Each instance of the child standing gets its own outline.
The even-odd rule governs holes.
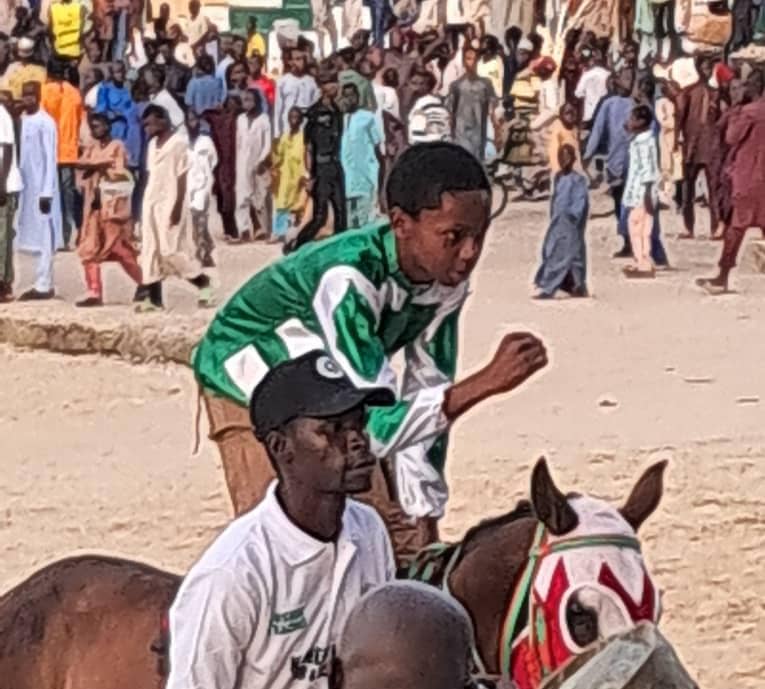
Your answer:
[[[660,179],[656,141],[652,129],[653,116],[650,108],[646,105],[639,105],[633,109],[626,127],[633,137],[630,144],[628,173],[622,203],[628,213],[628,226],[635,264],[625,267],[624,272],[628,278],[655,278],[655,269],[651,256],[651,236],[657,204],[657,185]]]
[[[301,193],[306,181],[304,136],[301,125],[303,118],[299,108],[293,106],[288,113],[289,131],[280,138],[274,149],[274,170],[276,177],[274,184],[276,188],[275,201],[275,213],[272,242],[284,241],[294,215],[300,213],[303,206]]]
[[[568,292],[572,297],[588,297],[586,282],[586,245],[584,237],[589,208],[588,181],[586,177],[573,169],[578,159],[575,145],[565,144],[558,149],[556,165],[559,170],[554,180],[554,189],[551,204],[551,221],[543,243],[542,262],[535,279],[535,285],[540,289],[537,299],[552,299],[558,289]]]
[[[203,268],[211,268],[215,266],[212,254],[214,244],[209,228],[209,213],[214,177],[214,170],[218,163],[218,156],[214,143],[209,135],[201,131],[201,119],[191,108],[186,114],[186,123],[189,139],[189,152],[188,192],[194,240],[197,250],[197,256]]]
[[[236,223],[242,239],[266,239],[271,229],[271,201],[270,188],[271,184],[270,157],[272,142],[270,118],[263,112],[260,90],[250,89],[243,92],[242,101],[244,112],[238,116],[236,130]],[[258,225],[253,238],[253,215]]]

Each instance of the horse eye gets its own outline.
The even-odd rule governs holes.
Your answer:
[[[583,647],[587,646],[595,642],[598,638],[598,624],[597,613],[593,610],[582,606],[576,598],[572,597],[567,604],[566,615],[566,619],[569,631],[573,640],[578,646]]]

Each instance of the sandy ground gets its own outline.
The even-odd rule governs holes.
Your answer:
[[[756,689],[765,685],[765,584],[760,555],[765,549],[765,372],[762,364],[764,278],[742,273],[735,275],[738,294],[715,299],[693,287],[693,278],[711,271],[720,245],[701,240],[689,243],[668,242],[675,270],[650,283],[627,284],[610,256],[614,246],[612,219],[593,220],[589,228],[592,300],[537,303],[528,298],[547,216],[544,203],[512,207],[494,227],[477,275],[462,329],[461,371],[469,371],[483,362],[504,331],[522,328],[537,332],[549,345],[552,361],[547,371],[517,393],[477,409],[456,425],[448,466],[452,497],[444,524],[446,537],[454,537],[484,516],[500,513],[527,494],[530,466],[542,453],[549,458],[561,487],[588,491],[621,502],[644,467],[661,458],[671,459],[664,502],[642,533],[647,560],[665,593],[665,630],[704,689]],[[48,561],[78,551],[117,553],[182,571],[228,521],[230,513],[216,452],[206,439],[198,456],[192,455],[195,396],[190,371],[180,366],[135,366],[112,360],[0,349],[0,591],[12,585]],[[276,254],[272,248],[240,247],[221,253],[220,291],[229,292],[247,273]],[[75,256],[62,256],[57,263],[59,291],[69,301],[82,290]],[[132,287],[111,267],[107,277],[108,299],[121,305],[129,300]],[[176,313],[194,309],[194,293],[182,285],[168,289],[167,300]],[[679,229],[676,218],[665,212],[665,232],[672,237]],[[22,283],[32,266],[22,263]],[[595,208],[606,208],[605,199],[596,198]]]

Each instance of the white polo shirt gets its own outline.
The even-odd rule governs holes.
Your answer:
[[[16,144],[16,135],[12,118],[4,106],[0,106],[0,144],[7,144],[11,145],[11,161],[6,182],[6,193],[17,193],[21,191],[23,187],[21,176],[17,165]],[[2,153],[0,153],[0,161],[2,157]]]
[[[274,481],[262,503],[230,524],[189,571],[170,610],[170,672],[165,689],[326,689],[336,642],[349,611],[366,591],[395,577],[395,566],[391,546],[383,522],[372,508],[348,499],[340,536],[333,544],[318,541],[291,522],[276,499]]]

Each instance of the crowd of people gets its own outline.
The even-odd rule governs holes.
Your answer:
[[[225,243],[264,241],[283,244],[286,254],[315,239],[319,233],[364,227],[385,217],[384,183],[394,162],[411,144],[454,140],[482,162],[533,162],[539,167],[532,188],[552,175],[552,218],[537,279],[540,299],[563,289],[574,296],[587,296],[584,238],[589,190],[605,181],[613,198],[618,232],[624,242],[616,257],[635,257],[624,273],[631,278],[649,278],[669,263],[661,241],[659,208],[675,205],[682,211],[686,238],[696,235],[697,180],[704,175],[712,236],[724,240],[719,275],[699,284],[724,291],[747,227],[765,225],[762,189],[762,69],[730,52],[759,36],[756,14],[734,11],[732,40],[715,52],[685,54],[673,20],[675,1],[635,7],[634,30],[620,45],[585,15],[554,39],[545,27],[563,19],[537,3],[509,3],[503,41],[487,31],[498,22],[487,2],[370,2],[372,30],[362,28],[362,2],[343,5],[343,31],[349,45],[340,49],[330,1],[313,2],[315,41],[302,34],[269,42],[252,17],[247,32],[219,32],[194,0],[179,11],[163,3],[155,16],[150,3],[92,4],[61,0],[45,6],[18,4],[0,27],[0,133],[4,164],[0,170],[0,300],[13,299],[13,248],[38,256],[35,285],[20,294],[18,300],[45,300],[55,295],[55,252],[76,248],[82,260],[86,293],[76,304],[88,308],[104,304],[99,264],[117,260],[136,285],[136,308],[147,311],[163,308],[162,280],[177,275],[197,287],[202,307],[215,303],[208,269],[215,265],[211,218],[219,213]]]

